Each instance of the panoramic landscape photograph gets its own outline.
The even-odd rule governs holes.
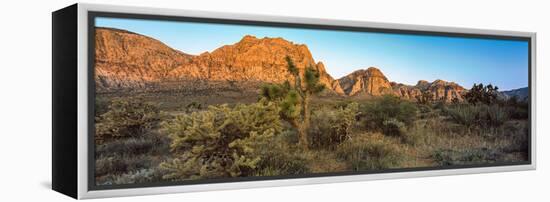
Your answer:
[[[357,31],[347,31],[266,26],[101,17],[96,17],[93,47],[95,91],[94,116],[94,147],[95,161],[93,170],[96,186],[121,185],[168,182],[199,182],[203,180],[237,180],[252,177],[293,177],[329,174],[352,174],[375,173],[408,168],[450,168],[466,166],[487,166],[527,162],[529,158],[529,43],[523,40]]]

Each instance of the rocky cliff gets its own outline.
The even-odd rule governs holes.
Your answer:
[[[432,100],[443,100],[447,102],[451,102],[455,98],[461,101],[463,100],[462,95],[465,91],[463,87],[453,82],[447,82],[439,79],[432,82],[421,80],[414,86],[389,81],[385,75],[378,69],[374,67],[369,67],[371,68],[356,71],[337,80],[338,81],[345,94],[350,96],[361,95],[366,95],[377,96],[389,94],[397,96],[406,99],[416,100],[424,91],[430,91],[433,96]]]
[[[108,28],[96,28],[95,47],[95,74],[96,88],[101,91],[110,89],[143,87],[149,82],[153,82],[158,81],[166,77],[173,69],[182,65],[190,60],[191,56],[180,52],[171,48],[159,41],[149,37],[138,34],[116,29]]]
[[[174,49],[153,38],[123,30],[108,28],[96,28],[95,47],[95,74],[96,88],[99,92],[123,89],[147,89],[151,86],[165,88],[194,88],[188,85],[200,85],[201,89],[205,88],[213,90],[218,89],[238,88],[240,84],[249,84],[253,87],[262,82],[279,83],[294,79],[287,70],[286,55],[292,58],[300,73],[304,72],[306,68],[311,67],[317,69],[320,74],[320,82],[326,86],[328,91],[336,94],[349,96],[362,95],[377,96],[391,94],[407,99],[413,100],[426,91],[432,92],[434,100],[444,100],[449,102],[455,99],[461,100],[465,89],[456,83],[437,80],[431,82],[420,80],[415,86],[391,82],[377,67],[371,67],[355,71],[348,75],[336,80],[328,74],[323,63],[314,61],[312,54],[306,45],[293,43],[282,38],[259,38],[249,35],[245,36],[235,44],[223,46],[211,52],[206,52],[199,55],[189,55]]]
[[[102,28],[96,28],[96,82],[98,89],[107,89],[143,87],[150,83],[197,80],[202,81],[212,81],[245,82],[249,81],[279,83],[293,79],[287,70],[286,56],[291,57],[302,74],[308,66],[317,69],[320,74],[320,80],[329,90],[339,94],[343,94],[342,90],[335,80],[327,73],[323,64],[315,62],[307,46],[302,44],[295,44],[281,38],[257,38],[249,35],[245,36],[238,42],[232,45],[225,45],[211,52],[206,52],[197,56],[193,56],[177,51],[154,39],[141,35],[121,30]]]
[[[371,67],[365,70],[363,69],[355,71],[352,73],[337,80],[346,95],[351,95],[366,94],[376,96],[387,94],[391,93],[391,86],[389,81],[380,70],[374,67]]]
[[[422,91],[426,91],[427,90],[431,92],[433,96],[434,100],[442,100],[447,102],[451,102],[455,98],[459,101],[463,101],[463,93],[465,93],[465,89],[461,86],[453,82],[444,81],[439,79],[438,79],[426,86],[422,85],[417,87]]]
[[[235,44],[222,46],[211,53],[207,52],[191,59],[190,62],[177,68],[170,72],[167,78],[174,79],[197,79],[225,81],[258,81],[276,83],[280,83],[293,78],[287,70],[286,56],[292,58],[296,66],[302,75],[308,66],[317,69],[320,74],[320,82],[324,84],[327,88],[339,93],[343,91],[335,84],[335,80],[327,73],[323,64],[315,62],[307,46],[302,44],[295,44],[282,38],[258,38],[248,35]]]

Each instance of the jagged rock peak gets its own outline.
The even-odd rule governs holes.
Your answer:
[[[375,96],[385,94],[391,92],[391,84],[382,72],[378,68],[374,67],[370,67],[367,69],[361,69],[341,78],[338,80],[341,87],[347,95],[351,95],[366,94]]]
[[[384,77],[385,79],[385,75],[381,72],[381,70],[375,67],[370,67],[365,71],[371,76],[375,76]]]
[[[429,85],[429,82],[425,80],[419,80],[416,85],[417,86],[422,86]]]
[[[293,61],[300,73],[303,73],[307,67],[312,67],[317,69],[320,73],[320,81],[329,89],[334,91],[339,94],[344,94],[338,85],[334,85],[335,80],[327,73],[323,63],[314,61],[311,51],[305,45],[293,43],[282,38],[270,38],[268,37],[260,38],[250,35],[245,35],[241,40],[234,44],[229,45],[225,45],[209,53],[201,54],[200,56],[193,58],[191,62],[176,69],[169,74],[170,79],[194,79],[224,81],[254,81],[278,83],[293,79],[287,70],[287,65],[286,56],[290,57]]]
[[[241,42],[245,42],[254,41],[258,40],[258,38],[252,35],[246,35],[239,41]]]

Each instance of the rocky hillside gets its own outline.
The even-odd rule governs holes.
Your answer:
[[[293,79],[287,70],[286,56],[290,56],[302,74],[307,67],[312,67],[316,69],[320,72],[321,82],[330,89],[334,86],[334,92],[343,93],[338,85],[334,85],[337,82],[327,73],[323,64],[315,62],[307,46],[302,44],[295,44],[281,38],[264,38],[260,39],[253,36],[247,35],[242,38],[238,43],[231,45],[226,45],[219,48],[210,53],[207,52],[192,58],[190,62],[177,68],[170,72],[169,79],[195,79],[225,81],[257,81],[279,83]]]
[[[155,82],[164,78],[174,69],[186,63],[190,60],[191,56],[180,52],[167,46],[158,40],[138,34],[116,29],[108,28],[96,28],[95,47],[95,72],[96,88],[101,91],[112,89],[144,87],[149,82]]]
[[[223,46],[211,52],[206,52],[199,55],[190,55],[171,48],[156,39],[123,30],[108,28],[96,28],[95,48],[96,60],[96,70],[95,75],[96,87],[99,92],[106,92],[122,89],[177,88],[181,89],[184,83],[186,88],[195,88],[188,85],[200,85],[200,89],[208,89],[212,90],[239,87],[240,84],[247,85],[249,89],[254,89],[258,84],[264,82],[279,83],[294,79],[287,70],[286,56],[290,56],[302,74],[308,66],[317,69],[320,74],[320,80],[333,94],[352,96],[360,95],[377,96],[391,94],[407,99],[415,99],[425,91],[432,92],[434,100],[441,99],[449,102],[453,99],[463,100],[462,95],[465,89],[456,83],[437,80],[430,82],[421,80],[415,86],[391,82],[379,69],[374,67],[358,70],[348,75],[336,80],[328,74],[323,63],[315,61],[307,46],[303,44],[296,44],[281,38],[258,38],[249,35],[245,36],[235,44]]]
[[[358,70],[348,75],[338,79],[338,81],[344,92],[347,95],[353,96],[358,95],[366,95],[377,96],[391,94],[407,99],[415,99],[425,91],[431,91],[434,100],[443,100],[447,102],[451,102],[455,98],[462,102],[463,99],[462,94],[466,91],[463,87],[453,82],[449,82],[438,79],[431,83],[427,81],[421,80],[414,86],[394,82],[390,82],[380,70],[374,67],[371,67],[365,70]]]
[[[253,36],[245,36],[236,44],[222,46],[211,53],[206,52],[197,56],[193,56],[179,52],[152,38],[121,30],[102,28],[97,28],[96,33],[96,82],[98,89],[110,89],[144,87],[149,83],[156,83],[193,80],[202,81],[217,81],[240,82],[256,81],[280,83],[292,78],[287,70],[286,56],[290,56],[294,61],[299,71],[303,73],[306,67],[313,67],[320,72],[321,82],[331,90],[339,94],[344,94],[335,80],[327,73],[323,64],[315,62],[307,46],[302,44],[295,44],[281,38],[265,38],[259,39]]]
[[[366,94],[375,96],[392,93],[391,86],[389,81],[380,70],[374,67],[371,67],[365,70],[364,69],[358,70],[337,80],[346,95],[351,95]]]

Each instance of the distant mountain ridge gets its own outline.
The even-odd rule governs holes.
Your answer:
[[[256,82],[281,83],[287,80],[294,80],[287,70],[286,56],[291,57],[302,75],[307,67],[315,68],[320,73],[320,82],[325,85],[330,93],[345,96],[377,96],[389,94],[394,95],[407,99],[415,99],[425,91],[432,92],[434,100],[443,100],[449,102],[454,99],[463,100],[463,93],[468,91],[457,83],[438,80],[431,82],[420,80],[415,86],[391,82],[376,66],[357,70],[339,79],[335,79],[327,72],[323,63],[315,61],[307,46],[303,44],[296,44],[281,38],[258,38],[249,35],[245,36],[235,44],[223,46],[211,52],[206,52],[199,55],[190,55],[169,47],[165,44],[153,38],[124,30],[109,28],[96,28],[95,71],[96,88],[98,92],[108,92],[123,89],[145,89],[151,85],[169,83],[173,86],[178,86],[178,81],[185,81],[185,85],[208,85],[208,83],[216,83],[217,88],[225,82],[228,83],[224,89],[231,84]]]
[[[418,81],[417,85],[413,86],[389,81],[383,73],[377,67],[370,67],[367,69],[361,69],[339,79],[338,81],[346,95],[354,96],[363,94],[375,96],[386,95],[386,94],[393,95],[406,99],[416,99],[425,91],[430,91],[433,95],[432,100],[443,100],[450,103],[455,98],[460,101],[464,100],[462,95],[465,90],[463,87],[453,82],[449,82],[438,79],[431,83],[423,80]]]
[[[523,87],[525,88],[520,88],[511,90],[503,91],[500,92],[502,97],[505,99],[509,99],[513,97],[515,97],[520,101],[525,101],[528,99],[529,95],[529,88],[527,87]]]

